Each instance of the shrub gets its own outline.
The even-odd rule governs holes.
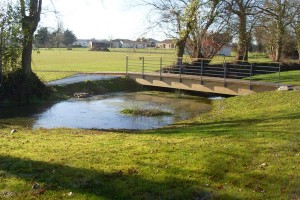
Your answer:
[[[2,87],[0,89],[0,101],[7,101],[11,103],[21,104],[25,104],[32,103],[35,101],[43,100],[47,98],[49,95],[51,91],[34,73],[30,76],[25,75],[21,69],[19,69],[15,71],[5,75],[4,74]]]

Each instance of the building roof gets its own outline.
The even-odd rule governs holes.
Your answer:
[[[175,39],[166,39],[160,42],[159,43],[173,44],[177,43],[176,42]]]

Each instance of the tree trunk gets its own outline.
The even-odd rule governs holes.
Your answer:
[[[27,17],[26,12],[26,4],[25,0],[20,0],[21,8],[22,22],[23,40],[22,61],[22,65],[23,71],[25,74],[30,76],[32,73],[31,62],[32,56],[33,40],[34,32],[36,31],[38,24],[40,20],[40,16],[42,7],[42,0],[31,0],[27,2],[29,6],[29,12]]]
[[[282,58],[283,42],[284,32],[285,34],[284,25],[283,27],[282,23],[278,23],[277,28],[278,28],[277,32],[278,30],[276,41],[277,39],[276,44],[276,49],[275,60],[276,62],[280,62]]]
[[[236,60],[239,61],[248,61],[248,54],[249,40],[247,31],[247,27],[246,16],[239,16],[239,39],[238,43],[237,50]]]
[[[0,44],[0,88],[2,86],[2,82],[3,72],[3,66],[2,55],[3,57],[2,48],[2,44]]]
[[[3,70],[3,34],[2,36],[3,32],[3,28],[1,28],[0,35],[0,87],[2,86]]]
[[[279,38],[277,42],[276,49],[275,60],[276,62],[280,62],[282,57],[283,43],[282,38]]]
[[[300,41],[298,41],[297,44],[298,58],[300,64]]]
[[[183,38],[181,39],[180,39],[176,42],[177,54],[176,53],[177,58],[182,58],[184,54],[186,42],[186,40],[187,39]]]
[[[33,48],[32,43],[33,45],[32,38],[30,37],[26,39],[24,38],[23,48],[22,53],[22,64],[23,72],[27,75],[31,75],[32,73],[31,61],[32,59],[32,50]]]

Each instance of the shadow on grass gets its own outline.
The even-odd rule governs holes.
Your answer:
[[[209,177],[214,182],[228,182],[237,187],[247,189],[254,192],[257,199],[299,199],[300,195],[300,180],[299,173],[291,172],[274,171],[267,168],[281,168],[280,164],[272,162],[265,164],[260,163],[254,158],[260,153],[254,154],[250,152],[231,151],[219,149],[220,150],[215,151],[213,156],[207,157],[207,163],[210,167],[206,167],[205,176]]]
[[[26,181],[31,186],[28,186],[28,194],[32,193],[31,183],[32,184],[36,182],[40,184],[45,191],[51,191],[55,193],[56,197],[62,195],[63,192],[73,191],[74,195],[79,194],[86,197],[113,199],[205,199],[210,198],[210,192],[202,189],[194,182],[177,179],[171,177],[163,181],[155,181],[146,179],[139,175],[138,171],[134,170],[118,171],[114,173],[107,173],[91,169],[84,169],[72,167],[64,165],[19,158],[1,155],[0,158],[0,170],[4,171],[7,177],[13,176]],[[227,197],[234,200],[236,198]]]
[[[257,119],[249,118],[236,120],[224,119],[224,121],[203,122],[185,123],[180,123],[180,124],[155,130],[150,130],[144,133],[155,134],[155,133],[162,134],[179,134],[196,133],[206,134],[207,136],[212,135],[232,135],[236,133],[235,130],[243,131],[243,134],[251,134],[258,129],[263,132],[265,131],[278,132],[282,131],[281,127],[278,123],[278,129],[273,128],[277,126],[273,124],[276,123],[274,122],[283,120],[287,121],[296,120],[300,120],[300,113],[279,113],[279,116],[269,116],[262,118]],[[285,130],[285,132],[300,133],[296,130]],[[256,127],[259,123],[260,127]],[[247,132],[243,130],[248,130]]]

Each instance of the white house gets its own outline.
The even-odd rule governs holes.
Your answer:
[[[139,42],[133,41],[126,39],[115,39],[117,40],[112,40],[111,43],[111,47],[114,48],[145,48],[147,47],[147,43],[145,42]]]
[[[78,39],[77,41],[73,43],[73,46],[77,46],[88,47],[90,40],[86,39]]]
[[[166,49],[174,49],[176,48],[176,44],[175,40],[171,39],[167,39],[163,41],[157,43],[156,46],[157,48]]]
[[[224,45],[220,50],[218,53],[218,55],[229,56],[231,56],[232,51],[232,47],[229,45]]]
[[[96,40],[94,39],[90,41],[88,45],[89,48],[109,48],[110,46],[110,42],[107,40]]]

